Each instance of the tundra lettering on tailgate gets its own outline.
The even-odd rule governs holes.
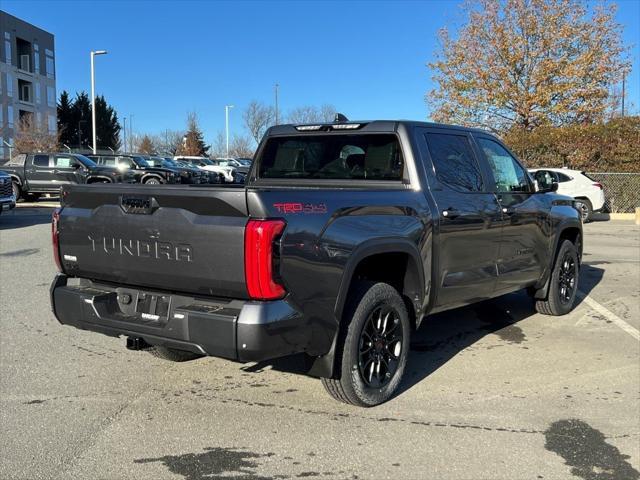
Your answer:
[[[113,237],[100,237],[94,238],[90,235],[87,236],[90,241],[94,252],[101,250],[108,254],[115,254],[139,257],[191,262],[193,261],[193,250],[191,245],[185,244],[179,244],[175,245],[169,242],[125,239]]]

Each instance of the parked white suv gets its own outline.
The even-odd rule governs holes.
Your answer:
[[[590,220],[592,213],[601,211],[604,206],[605,198],[602,184],[589,177],[585,172],[563,168],[545,168],[543,169],[529,169],[529,171],[538,184],[540,188],[547,188],[554,182],[558,183],[558,193],[573,197],[578,201],[576,203],[581,212],[583,222],[587,222]]]
[[[234,183],[236,174],[235,172],[236,168],[229,166],[220,166],[217,162],[205,157],[193,156],[187,156],[180,155],[172,157],[174,160],[186,162],[196,166],[200,169],[216,173],[220,175],[224,182]]]

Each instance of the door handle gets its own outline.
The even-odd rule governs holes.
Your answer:
[[[454,219],[460,215],[460,213],[457,209],[449,208],[442,211],[442,216],[449,219]]]
[[[510,207],[502,207],[502,213],[508,215],[510,215],[515,213],[515,209]]]

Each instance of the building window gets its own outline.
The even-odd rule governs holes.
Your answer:
[[[12,97],[13,95],[13,78],[10,73],[7,73],[6,75],[7,89],[7,95],[8,97]]]
[[[41,102],[41,86],[39,82],[36,82],[35,85],[35,98],[36,104],[40,104]]]
[[[13,128],[14,126],[14,114],[13,107],[14,106],[10,105],[7,108],[7,123],[9,128]]]
[[[46,57],[46,74],[48,78],[54,78],[55,73],[54,64],[53,52],[50,50],[46,49],[45,51]]]
[[[49,133],[55,133],[57,126],[56,120],[56,116],[54,115],[48,115],[48,127]]]
[[[11,45],[10,34],[7,32],[5,32],[5,60],[8,65],[12,65],[12,54]]]
[[[35,74],[40,74],[40,56],[38,43],[33,45],[34,51],[34,70]]]
[[[47,86],[47,105],[50,107],[54,107],[56,106],[56,102],[55,93],[54,87],[50,86]]]

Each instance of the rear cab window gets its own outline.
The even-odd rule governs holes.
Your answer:
[[[398,138],[395,134],[352,134],[329,133],[312,135],[275,136],[268,139],[257,160],[258,164],[257,179],[275,179],[326,180],[383,181],[402,182],[404,174],[404,159]]]

